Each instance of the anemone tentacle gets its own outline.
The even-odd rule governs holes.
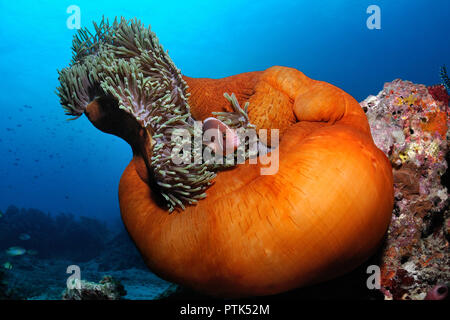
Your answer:
[[[184,209],[186,204],[194,204],[200,199],[206,197],[205,191],[211,184],[216,175],[215,171],[229,166],[217,165],[207,161],[200,162],[195,161],[203,150],[193,150],[181,164],[175,164],[172,160],[172,150],[179,145],[180,141],[171,137],[176,129],[184,129],[192,136],[201,134],[201,129],[196,126],[188,103],[187,84],[183,79],[180,71],[160,44],[155,34],[138,20],[126,20],[122,17],[119,23],[116,18],[111,25],[104,18],[99,25],[94,23],[95,32],[91,33],[88,29],[80,29],[73,41],[72,47],[73,55],[71,65],[58,72],[61,86],[56,89],[61,103],[67,114],[77,118],[83,114],[89,103],[101,97],[111,97],[116,101],[119,108],[132,115],[140,125],[151,132],[153,141],[152,156],[149,160],[151,171],[162,196],[166,201],[170,211],[177,207]],[[231,102],[234,112],[217,114],[219,118],[233,128],[252,128],[246,112],[246,107],[240,108],[234,95],[230,96],[226,94],[225,98]]]

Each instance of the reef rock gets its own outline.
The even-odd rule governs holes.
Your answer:
[[[142,258],[127,232],[124,229],[116,235],[110,240],[106,242],[105,248],[99,256],[94,259],[98,264],[99,271],[123,270],[127,270],[131,268],[136,268],[144,270],[148,270]]]
[[[121,283],[110,276],[104,276],[102,280],[98,283],[89,282],[82,279],[79,283],[79,288],[75,287],[70,289],[69,288],[64,291],[62,295],[62,300],[119,300],[126,295],[126,291]]]
[[[5,271],[1,270],[0,271],[0,300],[19,300],[24,298],[24,296],[14,287],[10,285],[9,280]]]
[[[450,282],[449,219],[449,209],[447,169],[448,141],[448,107],[449,97],[443,85],[437,85],[431,87],[397,79],[384,85],[383,90],[376,96],[370,96],[360,103],[368,118],[375,143],[389,158],[393,168],[395,199],[394,211],[381,257],[381,291],[387,299],[424,299],[436,285],[446,285]]]

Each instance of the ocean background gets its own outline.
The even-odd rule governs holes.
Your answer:
[[[65,11],[71,4],[81,8],[81,26],[92,29],[92,21],[99,22],[103,16],[112,20],[117,16],[140,19],[145,25],[150,25],[177,66],[186,76],[219,78],[250,71],[262,70],[275,65],[297,68],[311,78],[327,81],[341,88],[361,101],[369,95],[378,93],[386,82],[399,78],[427,85],[440,83],[439,72],[441,65],[450,65],[450,47],[449,24],[450,0],[399,0],[243,1],[79,1],[10,1],[0,0],[0,156],[0,209],[3,213],[11,205],[21,208],[35,208],[51,215],[65,213],[99,219],[112,228],[120,228],[120,213],[118,203],[118,185],[120,177],[132,156],[130,147],[120,138],[97,131],[84,116],[75,121],[68,122],[54,89],[59,85],[57,70],[67,66],[71,58],[71,42],[76,30],[67,29],[66,22],[70,14]],[[370,14],[365,12],[369,5],[378,5],[381,9],[381,30],[369,30],[365,23]]]

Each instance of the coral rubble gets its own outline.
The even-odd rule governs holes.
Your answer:
[[[102,280],[98,283],[89,282],[84,280],[80,280],[79,287],[68,288],[63,292],[62,297],[63,300],[119,300],[126,295],[126,291],[121,283],[110,276],[104,276]]]
[[[447,168],[446,156],[448,151],[448,105],[449,97],[443,84],[429,87],[397,79],[387,84],[377,96],[370,96],[360,103],[368,118],[375,143],[390,159],[393,169],[395,197],[394,211],[381,259],[381,291],[387,299],[424,299],[436,284],[450,283],[449,220],[449,203],[447,186],[443,178]]]

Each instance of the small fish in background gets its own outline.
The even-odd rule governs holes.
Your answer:
[[[26,251],[24,248],[18,247],[10,247],[10,248],[6,250],[6,254],[12,256],[17,256],[22,255],[27,252]]]
[[[30,235],[26,234],[27,233],[23,233],[19,235],[19,239],[25,241],[30,239],[31,238]]]
[[[0,209],[0,218],[2,218],[4,214],[3,213]]]
[[[33,256],[37,255],[38,253],[38,251],[36,250],[27,250],[27,254]]]
[[[7,270],[11,270],[13,267],[13,266],[10,262],[6,262],[3,264],[3,268]]]
[[[33,106],[27,105],[23,105],[24,108],[31,109],[32,107]]]

